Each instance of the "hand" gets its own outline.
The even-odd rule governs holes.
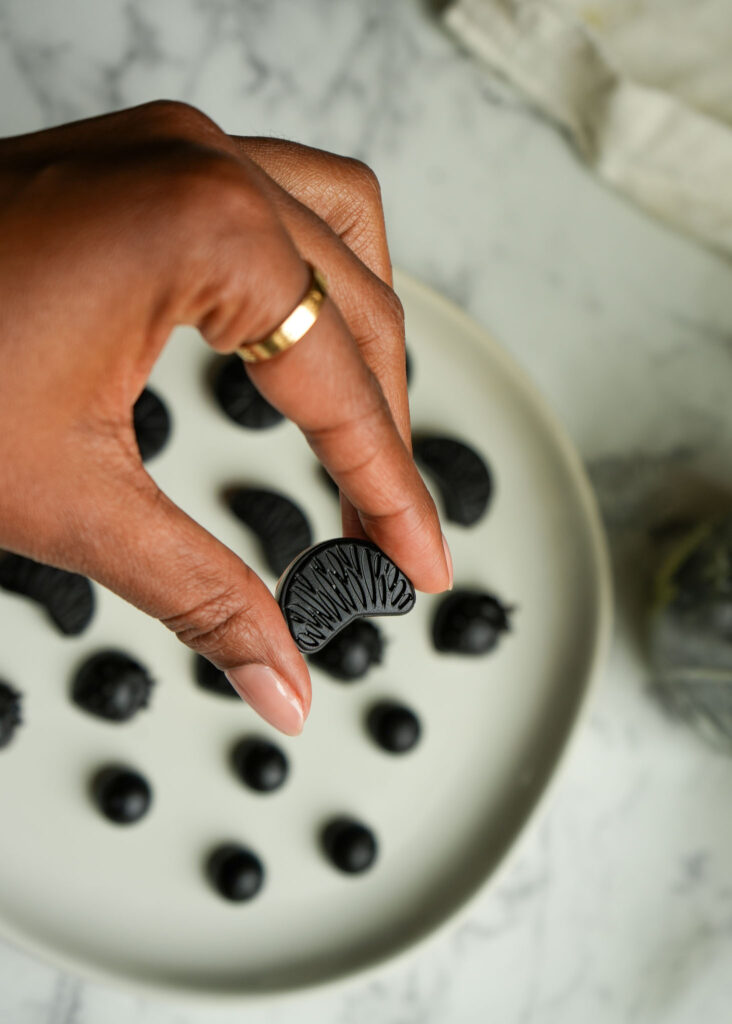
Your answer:
[[[244,563],[166,497],[142,467],[132,426],[132,408],[174,326],[195,324],[211,347],[222,354],[267,335],[289,314],[307,288],[309,260],[325,272],[332,293],[311,331],[287,353],[247,369],[262,395],[298,425],[341,490],[344,531],[373,539],[426,592],[447,589],[451,573],[436,510],[410,456],[402,310],[394,294],[377,182],[363,164],[289,143],[229,137],[198,110],[179,103],[160,102],[0,142],[0,545],[44,562],[89,575],[161,621],[189,646],[226,671],[233,685],[265,718],[287,733],[299,733],[312,700],[308,671],[270,591]]]

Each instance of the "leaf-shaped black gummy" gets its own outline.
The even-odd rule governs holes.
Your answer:
[[[170,435],[171,421],[169,413],[166,406],[158,394],[149,388],[145,388],[137,400],[133,408],[133,424],[138,447],[143,463],[158,454],[165,446]]]
[[[240,700],[239,695],[227,678],[224,672],[218,668],[202,655],[196,654],[194,664],[195,678],[198,685],[203,689],[219,695]]]
[[[492,478],[486,463],[475,450],[460,440],[451,437],[432,435],[416,435],[413,439],[414,458],[433,476],[439,488],[445,507],[446,516],[449,520],[465,526],[473,525],[484,515],[492,494]]]
[[[18,725],[22,723],[21,712],[21,694],[6,683],[0,681],[0,749],[9,743]]]
[[[493,649],[503,633],[511,630],[510,615],[513,609],[504,605],[496,596],[486,591],[472,590],[456,590],[446,595],[439,603],[432,628],[434,646],[438,651],[471,655],[478,655],[486,653]]]
[[[275,425],[284,419],[283,415],[277,410],[259,393],[247,374],[243,360],[234,353],[221,361],[220,367],[216,373],[213,387],[216,398],[221,408],[229,418],[241,426],[253,429],[264,429]]]
[[[87,659],[77,671],[72,683],[72,698],[77,705],[89,713],[108,720],[118,722],[129,720],[141,709],[148,705],[154,682],[143,665],[123,652],[114,650],[103,650]]]
[[[400,615],[409,612],[415,604],[415,589],[405,574],[372,542],[354,539],[335,539],[318,544],[304,552],[292,565],[278,585],[276,595],[292,636],[301,652],[310,654],[319,650],[336,634],[356,618],[372,615]]]
[[[312,531],[304,512],[290,499],[278,492],[260,488],[240,487],[227,492],[228,503],[233,513],[256,534],[261,543],[268,566],[275,575],[279,576],[297,555],[312,544]]]
[[[0,559],[0,585],[4,590],[28,597],[42,605],[61,632],[66,635],[78,635],[85,629],[91,620],[94,610],[94,595],[90,581],[84,576],[49,566],[17,554],[9,554]]]

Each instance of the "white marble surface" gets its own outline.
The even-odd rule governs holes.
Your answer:
[[[492,1021],[508,1024],[676,1024],[728,1020],[729,960],[732,950],[732,763],[662,716],[648,696],[638,630],[649,524],[716,488],[732,490],[732,267],[661,227],[591,180],[553,130],[454,48],[421,3],[384,0],[69,0],[3,0],[0,4],[0,134],[19,133],[165,95],[196,103],[231,132],[276,134],[362,158],[381,178],[394,261],[453,298],[493,332],[527,369],[556,408],[589,465],[610,527],[618,581],[617,625],[611,659],[554,793],[525,834],[505,871],[479,898],[465,923],[437,937],[410,959],[366,981],[242,1010],[175,1007],[83,982],[0,942],[0,1020],[9,1024],[212,1024],[245,1020],[254,1024],[403,1024]]]

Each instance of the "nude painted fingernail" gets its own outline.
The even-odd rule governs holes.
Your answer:
[[[449,575],[449,584],[448,589],[453,590],[453,565],[451,553],[446,539],[443,532],[442,537],[445,558]]]
[[[276,728],[288,735],[296,735],[301,732],[304,724],[304,710],[300,699],[291,686],[276,672],[268,666],[260,664],[247,664],[227,670],[225,674],[239,694],[259,715]]]

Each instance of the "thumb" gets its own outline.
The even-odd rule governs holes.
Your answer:
[[[106,478],[103,497],[97,489],[95,522],[84,533],[98,540],[82,553],[86,573],[133,604],[162,621],[182,642],[224,670],[235,689],[264,719],[287,735],[299,734],[310,708],[311,688],[307,667],[291,636],[276,601],[262,580],[237,556],[174,504],[140,466],[133,481]]]

